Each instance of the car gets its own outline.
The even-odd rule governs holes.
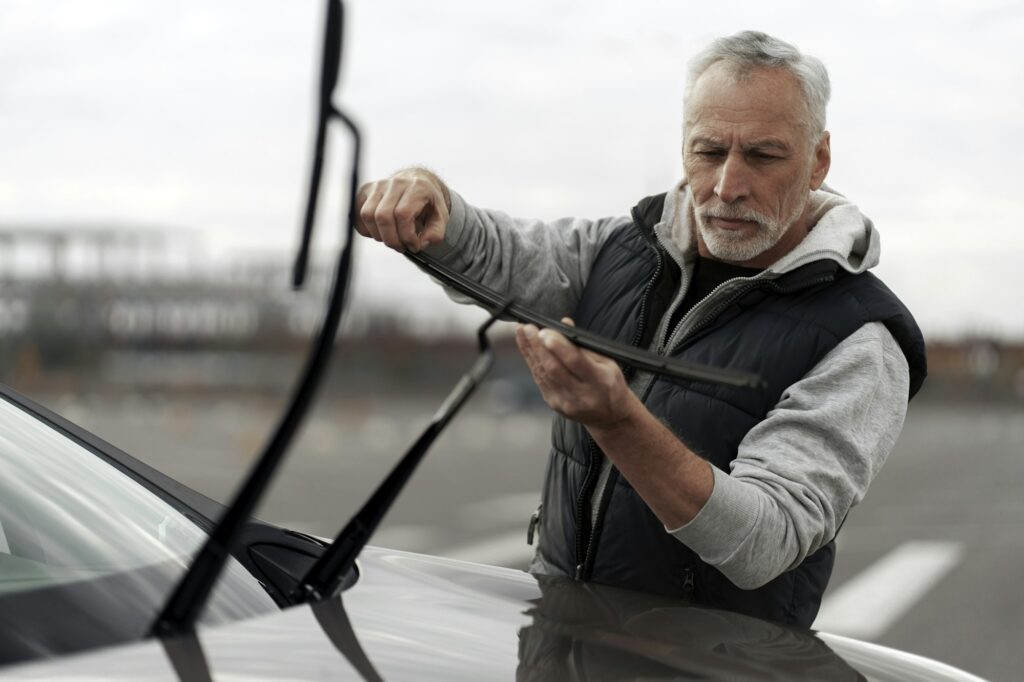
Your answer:
[[[480,355],[406,454],[333,541],[256,520],[252,514],[276,473],[316,394],[343,313],[352,256],[353,228],[350,218],[323,324],[292,397],[265,448],[228,504],[224,506],[127,454],[10,388],[0,387],[0,661],[0,677],[15,680],[262,679],[555,680],[580,679],[977,680],[972,675],[933,660],[842,637],[793,628],[667,598],[572,580],[369,546],[373,533],[439,434],[471,396],[493,362],[486,331],[501,316],[555,327],[559,325],[456,276],[424,256],[418,265],[490,309],[492,316],[478,331]],[[358,182],[359,130],[331,101],[341,62],[341,1],[328,0],[317,139],[302,244],[296,261],[295,282],[303,281],[319,190],[325,132],[329,121],[339,118],[355,138],[349,200],[352,206]],[[758,377],[677,363],[561,326],[575,342],[649,371],[756,386]]]
[[[0,390],[0,622],[0,678],[16,680],[262,679],[553,680],[646,679],[977,680],[974,676],[933,660],[843,637],[786,627],[742,615],[697,607],[654,595],[419,554],[369,547],[360,554],[337,596],[293,605],[294,586],[330,545],[326,541],[248,518],[196,628],[160,637],[147,636],[168,596],[225,510],[222,505],[173,480],[10,389]]]

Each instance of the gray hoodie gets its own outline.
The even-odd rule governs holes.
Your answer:
[[[666,530],[740,587],[752,590],[795,566],[834,537],[851,507],[860,502],[897,439],[906,413],[909,379],[907,362],[897,343],[881,323],[869,323],[840,343],[802,379],[788,388],[770,414],[743,438],[729,474],[714,468],[714,492],[696,517],[680,528]],[[452,192],[452,209],[444,240],[427,251],[464,274],[556,320],[573,312],[601,247],[610,235],[632,222],[627,216],[593,221],[573,218],[548,222],[514,219],[502,213],[475,208]],[[853,274],[877,265],[880,239],[870,220],[841,196],[825,188],[811,194],[812,230],[800,244],[757,277],[773,278],[815,260],[831,259]],[[691,278],[697,251],[692,242],[693,220],[684,183],[670,190],[654,235],[684,272],[670,311],[682,301]],[[688,312],[672,331],[666,328],[671,314],[663,317],[652,347],[671,349],[716,301],[744,279],[726,281]],[[651,377],[640,373],[630,383],[638,394]],[[549,574],[553,569],[536,560],[530,570]],[[601,475],[607,477],[611,465],[606,462]]]

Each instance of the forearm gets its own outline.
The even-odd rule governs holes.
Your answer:
[[[711,465],[693,452],[647,410],[631,393],[634,404],[625,418],[611,425],[586,427],[598,446],[667,528],[675,528],[689,523],[703,508],[713,493],[714,477]]]
[[[627,218],[613,218],[594,221],[570,218],[549,222],[513,218],[502,212],[477,208],[468,204],[456,192],[450,192],[451,212],[443,242],[429,247],[426,252],[470,278],[543,314],[557,319],[574,311],[598,253],[609,236],[629,222]]]

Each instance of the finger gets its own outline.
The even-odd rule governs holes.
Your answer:
[[[396,224],[397,235],[404,247],[416,252],[420,250],[420,239],[417,234],[417,222],[422,214],[431,210],[428,197],[413,182],[402,194],[396,205],[394,213]]]
[[[538,334],[539,344],[551,355],[557,359],[576,380],[585,382],[594,380],[596,373],[593,366],[593,362],[580,351],[582,350],[563,335],[551,329],[543,329]]]
[[[580,347],[579,348],[580,352],[590,361],[603,366],[614,362],[609,358],[596,352]],[[572,327],[576,327],[574,320],[569,317],[561,317],[561,322],[566,325]]]
[[[550,384],[555,386],[561,391],[567,391],[571,394],[579,394],[586,388],[581,381],[580,376],[573,372],[558,354],[552,351],[544,339],[555,332],[548,330],[541,330],[533,335],[531,349],[532,357],[546,381]],[[567,344],[567,340],[559,335]]]
[[[531,373],[536,377],[541,370],[533,346],[533,337],[535,339],[536,329],[533,325],[519,324],[516,330],[516,343]]]
[[[372,187],[372,183],[363,183],[356,194],[354,212],[356,218],[354,227],[358,234],[364,237],[371,237],[365,225],[361,214],[364,206],[371,192]]]
[[[545,350],[538,339],[538,329],[532,325],[521,325],[517,330],[517,343],[534,380],[546,401],[551,405],[553,396],[559,389],[559,382],[552,376],[552,372],[555,368],[550,361],[550,353]]]
[[[439,243],[443,241],[450,214],[443,197],[440,192],[435,191],[436,196],[433,200],[433,209],[429,214],[424,216],[423,225],[419,235],[421,248],[425,248],[432,244]]]
[[[403,252],[404,247],[398,236],[395,215],[395,208],[401,196],[402,191],[393,178],[388,183],[381,199],[374,213],[374,220],[382,240],[387,247]]]
[[[366,236],[381,242],[380,234],[375,222],[374,216],[381,197],[380,186],[379,181],[371,184],[366,198],[359,209],[358,215],[359,217],[358,222],[362,224],[366,231]]]

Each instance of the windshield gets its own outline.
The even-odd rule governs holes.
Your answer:
[[[32,589],[55,583],[85,579],[137,569],[169,560],[181,560],[193,554],[205,536],[202,531],[175,509],[135,481],[73,441],[8,402],[0,400],[0,593]]]
[[[25,637],[0,641],[0,663],[37,657],[42,652],[68,652],[140,638],[206,536],[203,530],[168,502],[67,435],[5,399],[0,404],[0,628],[17,628]],[[276,609],[276,605],[261,585],[232,558],[201,618],[208,623],[228,621]]]

